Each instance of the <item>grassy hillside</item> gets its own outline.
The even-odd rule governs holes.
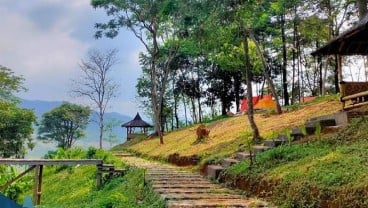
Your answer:
[[[368,207],[368,148],[368,118],[360,117],[353,120],[346,128],[334,133],[310,136],[303,141],[292,145],[283,145],[274,149],[258,154],[253,161],[246,160],[225,170],[220,180],[232,186],[242,189],[246,195],[262,197],[280,207],[358,207]],[[126,149],[152,157],[159,157],[165,160],[170,154],[191,155],[196,154],[202,157],[202,161],[215,161],[240,149],[244,148],[244,144],[251,138],[250,129],[246,115],[219,120],[206,125],[211,129],[210,137],[203,143],[196,144],[195,130],[196,126],[170,133],[165,136],[165,145],[159,145],[158,139],[144,140],[140,142],[134,142],[116,147],[116,149]],[[281,115],[274,115],[256,114],[256,121],[264,138],[268,139],[295,126],[300,126],[309,118],[330,114],[341,110],[341,105],[336,96],[329,96],[303,106],[295,106],[290,110]]]
[[[231,154],[240,149],[251,137],[251,129],[248,120],[247,115],[227,118],[207,124],[207,126],[210,130],[210,136],[202,143],[196,143],[196,130],[197,126],[193,126],[188,128],[169,133],[164,136],[165,145],[160,145],[157,138],[142,141],[135,144],[128,144],[119,146],[113,149],[116,150],[127,149],[151,157],[159,157],[165,160],[170,154],[177,153],[183,156],[198,155],[202,158],[202,161],[216,158]],[[262,138],[270,139],[279,133],[303,124],[309,118],[333,113],[341,109],[341,105],[336,96],[329,96],[308,104],[293,107],[281,115],[272,115],[268,113],[260,113],[255,115],[255,119],[260,131]]]
[[[96,189],[96,167],[93,165],[85,166],[72,166],[68,167],[52,166],[46,166],[44,170],[43,179],[41,204],[40,208],[82,208],[99,207],[104,208],[151,207],[164,207],[164,202],[151,190],[149,185],[144,185],[143,181],[144,177],[144,173],[141,169],[130,168],[123,177],[117,177],[111,180],[107,181],[101,189]],[[51,157],[58,158],[96,158],[103,159],[105,163],[111,163],[118,167],[124,166],[120,159],[113,156],[109,153],[103,151],[90,148],[87,152],[80,149],[69,150],[65,152],[61,150]],[[19,198],[19,202],[23,202],[25,194],[32,195],[32,186],[23,196]]]
[[[236,183],[240,179],[249,186],[244,189],[251,195],[255,194],[261,196],[266,197],[281,207],[345,207],[368,207],[368,128],[368,118],[357,118],[345,129],[333,134],[311,137],[309,142],[299,144],[282,146],[262,153],[256,156],[253,164],[251,165],[248,159],[227,169],[224,177],[230,181]]]

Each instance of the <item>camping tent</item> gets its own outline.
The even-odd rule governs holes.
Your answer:
[[[13,201],[4,196],[5,195],[0,194],[0,202],[1,208],[21,208],[23,207],[17,204]]]
[[[254,107],[254,109],[276,109],[276,102],[272,99],[272,95],[271,94],[267,94],[269,95],[259,96],[253,97],[252,100]],[[245,97],[242,101],[241,105],[240,112],[244,112],[248,110],[248,105],[247,100]]]

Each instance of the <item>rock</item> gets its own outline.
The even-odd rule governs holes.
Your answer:
[[[216,179],[218,178],[220,174],[224,169],[222,166],[218,165],[208,165],[207,168],[207,176],[210,178]]]
[[[264,146],[266,146],[272,148],[277,147],[287,142],[287,138],[286,140],[284,139],[276,139],[274,140],[268,140],[264,141]]]
[[[304,138],[304,135],[301,130],[300,128],[293,128],[290,135],[291,135],[292,138],[293,136],[293,140],[298,140],[302,138],[303,136]]]
[[[241,160],[243,160],[248,158],[252,155],[248,152],[239,152],[235,153],[236,155],[236,159]]]
[[[311,135],[315,134],[315,132],[317,128],[318,123],[310,121],[306,123],[305,126],[306,131],[307,135]]]
[[[255,145],[254,144],[253,149],[254,154],[257,154],[261,152],[265,151],[269,149],[271,149],[271,147],[259,145]]]
[[[332,119],[323,119],[319,121],[320,124],[322,128],[329,126],[336,126],[336,122],[334,118]]]
[[[239,163],[240,161],[235,159],[229,158],[227,158],[223,160],[222,163],[221,163],[224,168],[226,168],[235,164]]]

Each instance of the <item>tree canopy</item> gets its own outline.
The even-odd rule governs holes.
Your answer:
[[[15,157],[19,158],[23,157],[26,152],[26,144],[32,145],[32,141],[33,125],[36,121],[36,117],[32,111],[26,109],[22,109],[18,107],[13,103],[6,102],[0,99],[0,157]]]
[[[84,135],[84,131],[88,123],[91,112],[90,108],[75,104],[64,102],[61,106],[57,107],[46,113],[42,117],[38,131],[38,139],[46,141],[53,141],[57,142],[58,146],[64,149],[71,148],[75,141],[83,137]]]
[[[15,92],[21,91],[26,89],[22,86],[24,79],[23,77],[14,75],[14,72],[13,72],[8,68],[0,65],[0,99],[7,101],[12,101],[12,102],[17,100],[15,96],[14,95]]]

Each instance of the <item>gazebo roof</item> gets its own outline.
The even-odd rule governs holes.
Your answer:
[[[151,125],[146,122],[142,120],[139,114],[138,112],[134,119],[121,125],[123,127],[152,127]]]
[[[363,19],[358,22],[358,24],[343,33],[339,36],[331,40],[324,46],[311,53],[313,56],[318,55],[330,55],[334,54],[345,55],[368,55],[368,13]]]

